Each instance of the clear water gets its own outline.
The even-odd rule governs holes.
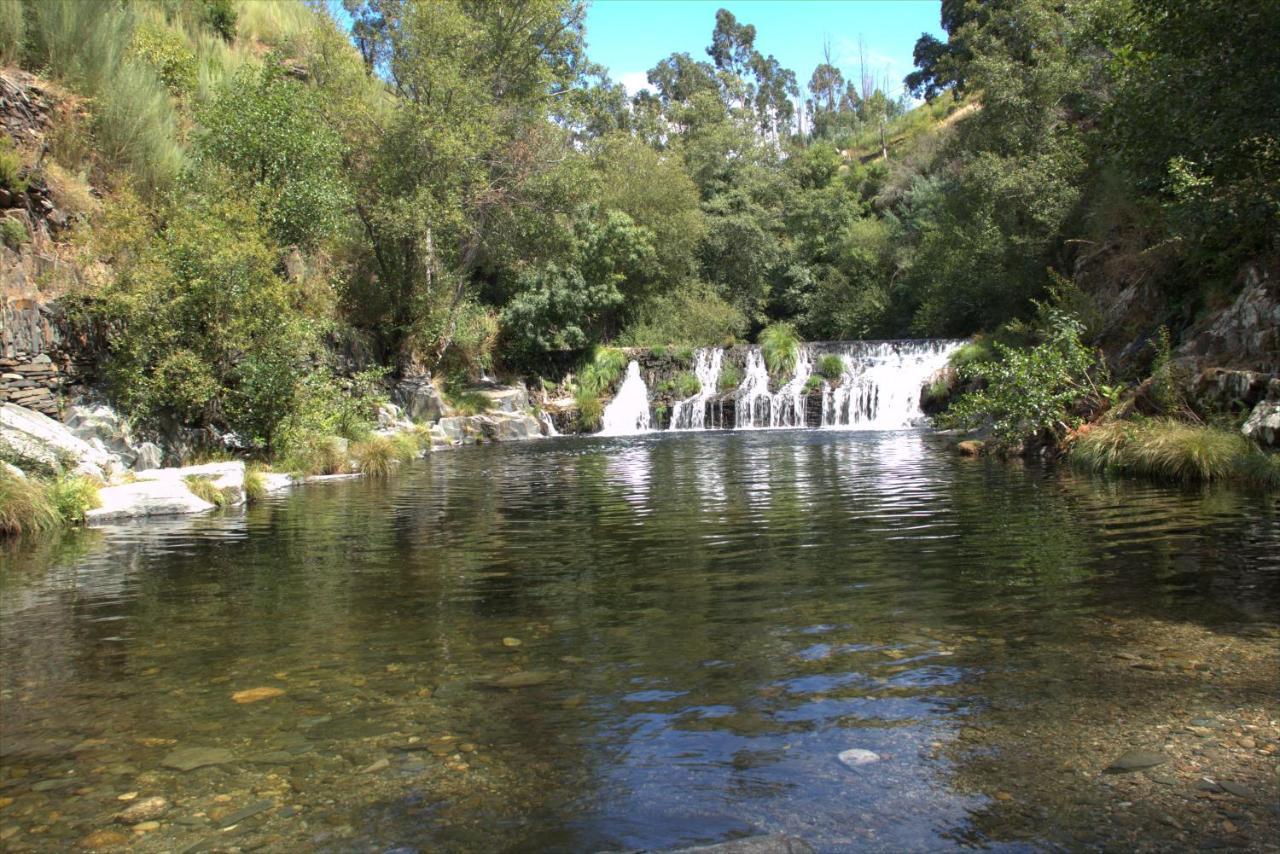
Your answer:
[[[117,527],[8,546],[0,576],[0,833],[8,850],[67,850],[85,834],[109,828],[120,794],[163,795],[175,804],[137,850],[437,851],[595,851],[656,849],[780,831],[824,850],[928,851],[975,845],[1014,850],[1088,845],[1089,823],[1063,839],[1073,805],[1057,799],[1060,769],[1045,767],[1046,794],[996,761],[1011,749],[995,719],[1012,717],[1019,731],[1045,724],[1045,705],[1080,693],[1074,676],[1113,652],[1097,641],[1099,627],[1153,623],[1249,634],[1274,630],[1280,591],[1280,532],[1273,498],[1227,489],[1192,490],[1103,480],[953,456],[938,438],[920,432],[846,433],[812,430],[559,439],[443,452],[388,481],[314,485],[237,514]],[[232,761],[184,772],[162,766],[167,754],[185,747],[227,748]],[[1029,830],[995,810],[997,792],[1011,787],[1038,817]],[[879,762],[849,769],[836,756],[853,747],[876,752]],[[242,705],[231,694],[268,686],[284,694]],[[256,803],[261,812],[223,828],[238,808]],[[532,685],[505,689],[492,684],[517,672]]]

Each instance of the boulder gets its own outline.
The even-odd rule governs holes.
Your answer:
[[[436,425],[440,434],[450,443],[457,443],[484,436],[483,432],[476,420],[483,416],[448,416],[439,419]],[[433,428],[433,437],[436,432]]]
[[[213,485],[224,492],[228,497],[227,506],[238,506],[244,503],[244,487],[245,465],[241,460],[182,467],[152,469],[135,472],[135,479],[141,482],[175,480],[184,484],[188,477],[208,478]]]
[[[1216,367],[1206,369],[1198,375],[1192,385],[1191,391],[1197,408],[1206,411],[1246,411],[1268,396],[1269,386],[1276,382],[1270,375],[1253,371],[1231,370]]]
[[[489,412],[519,413],[529,409],[528,391],[522,383],[510,386],[489,385],[467,390],[485,398],[488,402],[488,407]]]
[[[86,511],[85,522],[90,525],[126,519],[153,516],[180,515],[205,512],[215,509],[214,505],[194,495],[183,480],[170,478],[158,480],[145,480],[118,486],[104,488],[99,491],[100,507]]]
[[[524,412],[495,412],[485,416],[479,416],[487,419],[488,423],[484,428],[486,437],[500,441],[508,441],[525,440],[542,437],[543,433],[542,424],[535,418]]]
[[[2,403],[0,407],[0,448],[20,460],[27,460],[36,465],[54,469],[70,468],[76,471],[106,481],[112,473],[124,468],[119,458],[73,434],[66,426],[45,415],[11,403]]]
[[[395,388],[392,396],[412,422],[434,422],[449,415],[450,411],[440,392],[429,378],[403,379]]]
[[[377,425],[380,432],[400,432],[411,430],[414,426],[413,422],[407,418],[402,408],[394,403],[386,403],[379,406],[376,416]]]
[[[1251,440],[1264,447],[1273,448],[1280,448],[1280,402],[1268,400],[1260,402],[1255,406],[1242,428],[1243,434]]]
[[[163,451],[157,444],[150,442],[143,442],[135,448],[136,455],[134,462],[135,467],[140,470],[153,469],[160,467],[163,461]]]
[[[270,493],[278,492],[290,488],[294,485],[295,481],[292,475],[287,473],[262,472],[261,475],[265,492]]]
[[[107,452],[116,456],[127,466],[136,465],[137,453],[129,425],[114,409],[102,402],[80,402],[68,407],[64,420],[67,428],[76,436],[92,444],[99,445]]]

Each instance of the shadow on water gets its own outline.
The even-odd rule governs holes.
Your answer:
[[[246,844],[294,850],[624,850],[709,842],[751,833],[788,832],[823,850],[932,850],[959,845],[1011,847],[1127,841],[1159,824],[1154,808],[1099,824],[1097,773],[1114,743],[1187,708],[1265,705],[1276,659],[1268,654],[1280,599],[1280,539],[1273,501],[1225,488],[1186,490],[957,458],[927,433],[767,432],[563,440],[442,452],[391,481],[310,486],[241,513],[82,532],[6,548],[1,579],[0,777],[0,832],[15,851],[70,844],[109,823],[121,791],[165,795],[176,807],[139,847],[166,851],[233,833]],[[230,750],[230,758],[186,773],[164,767],[169,753],[189,746]],[[850,769],[836,758],[851,747],[875,752],[878,762]],[[284,693],[259,703],[237,703],[234,693],[268,686]],[[219,825],[248,802],[268,805],[226,832]],[[524,687],[494,687],[515,674]]]

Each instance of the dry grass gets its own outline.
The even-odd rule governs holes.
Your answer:
[[[384,436],[375,436],[367,440],[355,443],[351,447],[351,456],[355,460],[357,470],[366,476],[378,478],[388,477],[398,460],[396,443]]]
[[[1138,474],[1168,480],[1191,482],[1239,479],[1271,486],[1280,486],[1280,464],[1275,456],[1259,450],[1240,434],[1217,427],[1188,423],[1166,418],[1129,421],[1116,420],[1096,425],[1080,433],[1071,446],[1069,458],[1073,465],[1093,471]]]
[[[16,535],[54,529],[61,524],[61,519],[43,484],[36,479],[20,477],[0,466],[0,535]]]

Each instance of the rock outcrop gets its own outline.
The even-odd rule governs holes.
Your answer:
[[[1280,401],[1262,401],[1256,405],[1241,430],[1245,436],[1261,446],[1280,450]]]
[[[96,446],[77,436],[63,424],[43,414],[12,403],[0,403],[0,449],[14,459],[27,462],[31,465],[52,470],[70,470],[94,477],[105,482],[114,474],[126,467],[122,460],[100,445]]]
[[[100,489],[100,507],[86,512],[86,523],[95,524],[151,516],[181,515],[205,512],[215,509],[217,505],[197,496],[191,489],[189,479],[205,479],[224,496],[224,506],[239,506],[245,502],[244,481],[246,468],[241,460],[177,468],[164,468],[135,472],[135,482]]]

